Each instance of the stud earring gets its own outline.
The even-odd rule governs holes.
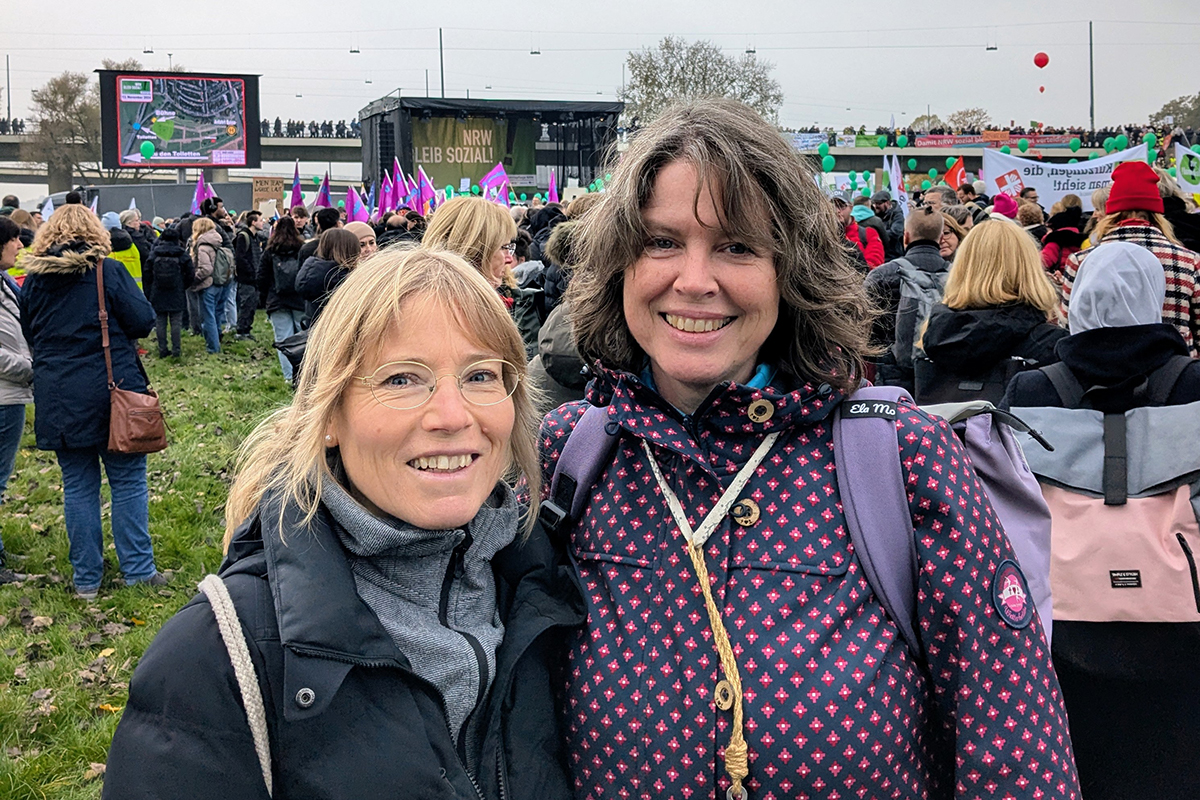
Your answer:
[[[327,443],[332,443],[333,439],[333,437],[332,436],[327,434],[324,438]]]

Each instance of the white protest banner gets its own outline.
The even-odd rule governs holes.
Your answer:
[[[1176,181],[1184,193],[1188,195],[1200,195],[1200,154],[1194,152],[1178,142],[1174,143],[1176,167]]]
[[[909,199],[904,186],[902,173],[897,155],[893,154],[888,169],[891,194],[901,211],[902,217],[907,218],[909,212],[908,205]],[[887,163],[886,155],[883,160]]]
[[[1092,211],[1091,195],[1094,190],[1110,184],[1112,171],[1118,164],[1133,160],[1146,160],[1147,148],[1145,143],[1101,158],[1070,164],[1046,162],[1004,154],[993,148],[986,149],[983,155],[984,193],[992,197],[1001,192],[1017,197],[1023,188],[1037,188],[1040,204],[1046,209],[1069,193],[1081,197],[1084,211]]]

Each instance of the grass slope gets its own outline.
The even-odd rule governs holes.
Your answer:
[[[0,798],[97,798],[108,748],[127,697],[129,679],[140,656],[162,624],[194,595],[197,582],[220,564],[225,501],[235,452],[242,439],[268,411],[289,401],[264,314],[259,313],[254,332],[258,342],[225,341],[223,354],[207,356],[200,337],[184,336],[183,359],[157,359],[153,336],[141,343],[152,353],[143,359],[153,384],[161,396],[170,429],[170,448],[148,457],[150,529],[159,570],[174,570],[172,584],[162,589],[123,586],[108,531],[108,501],[103,504],[106,531],[105,578],[97,604],[74,600],[63,516],[61,474],[53,453],[35,449],[32,405],[6,504],[0,508],[0,533],[10,557],[10,566],[31,576],[24,584],[0,587]]]

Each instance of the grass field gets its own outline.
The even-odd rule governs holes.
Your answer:
[[[30,574],[24,583],[0,587],[0,798],[97,798],[108,748],[127,697],[129,679],[140,656],[162,624],[194,595],[197,582],[220,564],[224,505],[237,446],[266,412],[289,401],[290,391],[284,384],[264,314],[259,314],[254,332],[258,342],[237,342],[228,337],[222,355],[206,355],[201,337],[185,336],[183,359],[157,359],[151,338],[142,342],[152,353],[143,360],[163,403],[170,429],[170,448],[148,457],[150,527],[158,568],[175,572],[171,584],[163,589],[123,586],[110,538],[106,532],[105,577],[99,600],[93,605],[74,599],[62,503],[61,475],[54,454],[35,449],[32,406],[6,505],[0,507],[0,529],[13,569]]]

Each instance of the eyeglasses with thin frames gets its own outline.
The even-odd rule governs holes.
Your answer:
[[[441,378],[453,377],[463,399],[472,405],[485,407],[499,404],[511,397],[520,381],[520,375],[514,365],[502,359],[487,359],[470,364],[458,373],[435,374],[432,369],[423,363],[412,361],[399,361],[383,364],[368,376],[354,376],[369,389],[374,399],[382,405],[395,410],[410,410],[423,406],[431,399]]]

